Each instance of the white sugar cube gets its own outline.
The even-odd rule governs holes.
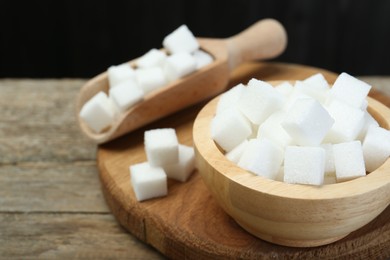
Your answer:
[[[188,28],[186,25],[181,25],[181,26],[165,37],[163,41],[163,46],[172,54],[181,52],[185,52],[189,53],[193,52],[198,49],[199,49],[199,44],[197,40],[192,33]]]
[[[312,88],[316,90],[329,90],[329,84],[323,75],[324,74],[318,73],[317,73],[303,80],[303,84],[304,83]]]
[[[171,55],[167,58],[165,63],[164,66],[164,72],[168,80],[172,81],[185,76],[191,73],[196,70],[196,62],[194,58],[191,54],[183,52],[179,53],[176,53]]]
[[[357,138],[358,140],[363,141],[367,132],[368,128],[372,125],[375,126],[379,126],[378,122],[366,111],[364,111],[364,124]]]
[[[312,76],[315,78],[311,78],[305,79],[308,81],[296,81],[294,88],[295,88],[295,91],[299,91],[306,95],[307,95],[315,99],[321,103],[321,104],[325,104],[326,101],[328,96],[329,91],[329,87],[325,81],[325,85],[317,82],[310,82],[312,81],[316,81],[316,77]],[[320,75],[322,74],[318,74],[316,75]]]
[[[165,166],[171,164],[178,163],[178,145],[179,145],[175,130],[176,129],[170,128],[163,128],[161,129],[156,129],[145,131],[144,136],[145,149],[148,161],[151,166]]]
[[[293,89],[293,85],[292,85],[287,81],[285,81],[275,86],[275,89],[280,93],[286,97],[288,97],[292,92],[294,88]]]
[[[329,143],[325,143],[327,144],[323,144],[319,145],[325,150],[325,174],[330,174],[335,172],[334,160],[333,149],[333,145]]]
[[[166,53],[164,51],[155,49],[153,48],[146,53],[136,61],[136,64],[138,68],[145,68],[156,67],[160,66],[161,67],[164,63],[167,57]]]
[[[161,167],[153,167],[147,162],[136,164],[129,167],[131,182],[137,201],[142,201],[154,198],[165,196],[168,194],[167,177],[164,171]]]
[[[239,161],[241,157],[247,146],[248,142],[249,141],[245,140],[244,141],[235,147],[234,149],[227,153],[225,155],[227,159],[237,164]]]
[[[252,79],[242,93],[238,101],[238,106],[241,112],[253,123],[258,125],[262,123],[269,116],[274,112],[282,108],[284,103],[285,97],[276,90],[269,84],[265,82],[258,80]]]
[[[80,111],[80,117],[94,132],[99,133],[103,130],[111,125],[114,121],[116,116],[116,112],[112,103],[109,99],[106,93],[101,91],[98,93],[85,103]]]
[[[134,80],[130,79],[122,82],[118,84],[115,88],[110,88],[109,92],[109,96],[114,102],[119,109],[119,110],[123,112],[138,102],[142,100],[144,93],[143,91],[137,84]]]
[[[143,90],[145,94],[146,94],[154,90],[164,86],[168,83],[162,68],[158,67],[151,67],[153,68],[148,68],[142,69],[140,68],[136,70],[136,80],[138,84]]]
[[[192,54],[196,62],[196,69],[199,69],[213,62],[213,57],[208,53],[204,51],[199,49],[200,50],[195,50]]]
[[[379,167],[389,158],[390,154],[390,131],[378,126],[373,125],[368,128],[366,136],[363,142],[363,150],[365,162],[366,167],[367,171],[371,172],[375,170]]]
[[[338,143],[351,141],[356,139],[363,127],[365,120],[363,111],[359,109],[344,103],[337,100],[333,100],[327,108],[327,110],[331,116],[335,121],[324,140],[324,142],[334,143]]]
[[[305,99],[298,99],[294,104],[289,112],[287,112],[285,119],[281,124],[286,131],[293,139],[295,144],[302,145],[318,145],[321,143],[328,131],[333,125],[334,121],[326,110],[322,106],[317,100],[310,98]]]
[[[134,69],[131,68],[129,64],[125,63],[120,65],[114,66],[110,66],[107,71],[108,79],[110,88],[114,87],[121,82],[124,81],[135,78],[135,73]]]
[[[259,126],[257,134],[257,138],[267,138],[278,144],[283,148],[287,146],[292,144],[293,140],[291,137],[282,126],[281,124],[284,120],[286,115],[284,111],[277,111],[271,115]]]
[[[365,100],[371,88],[371,86],[364,82],[346,73],[341,73],[336,80],[333,86],[330,91],[329,96],[332,100],[337,99],[350,105],[356,108],[363,108],[365,105]]]
[[[346,142],[333,145],[333,150],[335,166],[337,182],[340,182],[349,180],[366,175],[365,164],[364,162],[362,146],[360,141],[352,141],[350,142]]]
[[[325,154],[324,148],[318,147],[310,147],[288,146],[285,151],[284,162],[284,182],[288,183],[299,184],[322,185],[324,180]]]
[[[284,154],[283,150],[276,144],[269,140],[264,138],[265,139],[253,139],[249,140],[245,150],[242,155],[238,163],[238,166],[260,176],[271,179],[275,179],[279,172],[279,170],[283,160]]]
[[[211,126],[211,136],[214,141],[226,152],[230,151],[250,136],[252,132],[251,126],[250,122],[246,119],[242,113],[236,109],[228,109],[218,114],[212,119]]]
[[[179,143],[178,156],[178,162],[174,164],[170,164],[163,167],[166,173],[168,178],[174,179],[183,182],[187,181],[187,180],[191,174],[194,170],[195,166],[195,156],[193,147],[188,146],[180,144]]]
[[[217,114],[222,112],[223,110],[235,107],[237,107],[238,101],[240,97],[242,92],[245,88],[246,87],[242,84],[238,84],[221,95],[217,105],[216,112]]]

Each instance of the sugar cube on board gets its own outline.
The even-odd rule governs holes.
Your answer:
[[[162,68],[158,67],[153,67],[151,68],[146,68],[142,69],[140,68],[136,70],[136,80],[138,84],[143,90],[145,94],[146,94],[154,90],[164,86],[168,83]]]
[[[333,145],[329,143],[325,143],[327,144],[321,144],[320,147],[322,147],[325,151],[325,174],[330,174],[335,172],[334,160],[333,149]]]
[[[168,178],[174,179],[183,182],[187,181],[187,180],[191,174],[194,170],[195,166],[195,156],[193,147],[188,146],[180,144],[179,143],[178,156],[178,162],[174,164],[169,164],[164,166],[163,168]]]
[[[361,131],[364,125],[365,119],[363,111],[359,109],[337,100],[333,100],[326,109],[335,121],[332,127],[327,134],[323,142],[336,143],[346,142],[350,141],[355,140]]]
[[[105,92],[100,91],[89,100],[85,103],[80,111],[80,117],[94,132],[99,133],[103,130],[111,125],[114,121],[116,116],[116,112],[110,100]]]
[[[337,99],[350,105],[356,108],[361,108],[364,106],[365,100],[371,88],[372,87],[368,84],[344,72],[339,75],[329,93],[331,99]]]
[[[181,52],[185,52],[190,53],[195,51],[195,50],[199,49],[199,44],[197,40],[190,30],[188,28],[186,25],[181,25],[181,26],[168,35],[163,39],[163,46],[172,54]]]
[[[282,163],[284,154],[282,149],[277,145],[271,141],[265,138],[263,139],[253,139],[249,140],[247,145],[238,163],[238,166],[251,172],[263,177],[271,179],[275,179],[279,171],[280,167]]]
[[[137,84],[134,80],[130,79],[131,80],[126,80],[120,83],[114,88],[110,88],[109,92],[109,96],[114,102],[119,109],[119,110],[123,112],[130,108],[131,106],[142,100],[144,93],[143,91]]]
[[[279,145],[283,148],[287,146],[292,144],[293,140],[291,137],[282,126],[281,123],[284,121],[286,114],[284,111],[277,111],[268,117],[259,127],[257,133],[257,138],[267,138],[271,140]]]
[[[243,142],[238,145],[233,149],[229,152],[225,154],[226,158],[231,161],[237,164],[239,161],[241,157],[247,146],[248,142],[248,140],[244,140]]]
[[[293,89],[293,85],[287,81],[285,81],[279,84],[274,87],[277,91],[286,97],[288,97],[292,92],[294,88]]]
[[[156,129],[145,131],[144,136],[145,150],[148,161],[151,166],[165,166],[171,164],[178,163],[179,156],[178,155],[178,147],[179,145],[175,129],[171,128],[164,128],[160,129]]]
[[[334,121],[327,111],[323,108],[321,104],[316,100],[311,98],[305,99],[298,99],[287,113],[285,119],[281,124],[286,131],[293,139],[295,144],[302,145],[319,145],[322,141],[329,130],[333,126]]]
[[[337,182],[347,181],[352,179],[366,175],[365,164],[364,162],[362,146],[360,141],[352,141],[350,142],[346,142],[333,145],[333,150]]]
[[[138,68],[147,68],[160,66],[161,67],[164,63],[167,57],[166,53],[164,51],[153,48],[153,49],[150,50],[138,59],[137,58],[136,64]]]
[[[162,167],[155,167],[151,166],[147,161],[143,163],[136,164],[129,167],[131,183],[137,200],[140,201],[148,200],[148,199],[166,196],[168,192],[167,181],[167,177]]]
[[[196,62],[194,58],[191,54],[183,52],[179,53],[176,53],[171,55],[167,58],[165,63],[164,66],[164,72],[168,80],[172,81],[185,76],[196,70]]]
[[[389,158],[390,154],[390,131],[378,126],[373,125],[368,128],[365,138],[363,142],[363,152],[367,171],[371,172],[375,170],[379,167]]]
[[[269,84],[265,82],[258,80],[252,79],[242,93],[238,101],[238,107],[243,114],[254,124],[260,124],[269,116],[274,112],[282,108],[285,98],[285,97],[276,90]]]
[[[217,114],[211,121],[211,136],[214,141],[226,152],[230,151],[250,136],[252,132],[251,124],[240,111],[234,108],[225,110],[221,113]]]
[[[245,88],[246,87],[242,84],[238,84],[227,91],[221,95],[217,105],[216,112],[217,114],[222,112],[223,110],[235,107],[237,107],[238,101],[240,97],[242,92]]]
[[[285,151],[284,162],[284,182],[288,183],[299,184],[322,185],[324,180],[325,154],[324,148],[318,147],[312,147],[288,146]]]
[[[196,69],[199,69],[213,62],[213,57],[208,53],[199,49],[200,50],[195,50],[192,54],[196,62]]]
[[[125,63],[123,64],[114,66],[110,66],[107,71],[108,79],[110,88],[114,87],[121,82],[127,80],[136,78],[135,77],[135,70],[131,68],[129,64]]]

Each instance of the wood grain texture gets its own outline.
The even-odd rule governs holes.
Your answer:
[[[385,259],[390,256],[390,207],[386,208],[384,212],[372,222],[338,242],[320,247],[306,248],[297,248],[278,246],[253,237],[237,225],[217,204],[203,183],[196,171],[188,182],[183,184],[170,180],[168,184],[169,193],[167,197],[138,203],[131,188],[128,168],[130,164],[138,163],[146,160],[143,145],[143,132],[147,129],[162,127],[175,127],[180,143],[192,145],[192,126],[194,118],[204,103],[191,108],[154,123],[123,137],[99,147],[98,154],[98,165],[104,192],[108,205],[120,224],[141,240],[151,245],[167,256],[174,259],[188,259],[211,258],[216,259],[237,258],[260,259],[288,259],[316,258],[335,259],[368,258]],[[246,83],[252,77],[267,80],[290,80],[303,79],[317,72],[323,72],[330,83],[334,81],[335,75],[326,71],[302,66],[271,63],[252,63],[239,68],[233,76],[230,87],[240,82]]]

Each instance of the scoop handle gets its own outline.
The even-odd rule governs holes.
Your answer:
[[[276,20],[267,18],[259,21],[240,33],[225,40],[227,45],[228,53],[228,61],[230,70],[232,70],[242,63],[252,60],[260,60],[273,58],[281,54],[285,50],[287,43],[287,34],[282,24]]]

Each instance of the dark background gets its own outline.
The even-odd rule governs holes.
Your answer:
[[[153,47],[160,49],[162,38],[182,24],[187,24],[195,36],[223,38],[234,35],[260,19],[270,17],[277,19],[285,26],[289,37],[288,47],[284,54],[275,60],[279,61],[303,64],[325,68],[338,73],[345,71],[353,75],[390,75],[390,0],[267,0],[216,1],[210,0],[175,1],[117,0],[76,1],[34,0],[29,1],[7,0],[0,0],[0,77],[91,77],[105,70],[108,66],[121,63],[140,56]]]

